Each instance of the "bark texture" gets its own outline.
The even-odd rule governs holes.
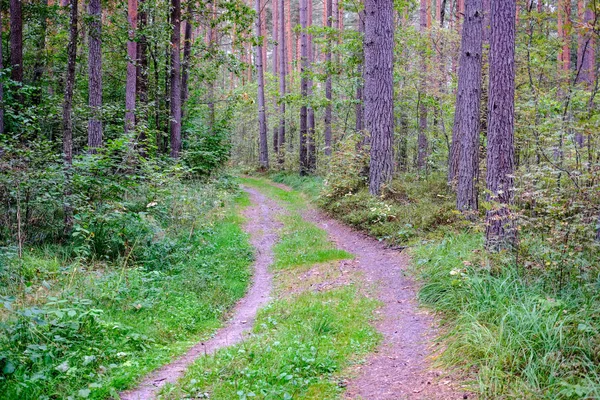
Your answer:
[[[371,194],[378,195],[383,185],[392,179],[394,169],[393,138],[394,121],[393,112],[393,55],[394,43],[393,0],[365,0],[365,34],[364,41],[365,63],[365,110],[366,128],[371,134],[370,166],[369,177],[369,189]]]
[[[11,73],[11,79],[16,82],[22,83],[23,79],[23,31],[22,8],[22,0],[10,0],[10,49]]]
[[[487,167],[486,185],[489,192],[488,200],[494,203],[492,209],[486,213],[486,247],[492,251],[511,248],[516,241],[516,234],[509,207],[513,202],[514,174],[514,104],[515,82],[515,32],[516,0],[504,0],[500,1],[492,1],[491,8],[490,66],[489,101]]]
[[[457,209],[463,212],[476,211],[478,207],[477,185],[478,173],[481,87],[482,83],[482,44],[483,22],[483,5],[482,0],[465,0],[465,13],[462,34],[458,76],[458,86],[453,134],[452,149],[458,165]]]
[[[361,61],[358,66],[359,83],[358,83],[356,91],[355,119],[355,130],[362,133],[364,129],[364,101],[363,97],[364,85],[364,79],[363,75],[364,69],[364,51],[362,51],[360,55]],[[357,25],[358,23],[358,31],[361,36],[364,36],[365,28],[365,15],[364,10],[360,12],[359,11]]]
[[[88,122],[88,148],[90,152],[94,153],[98,147],[101,147],[103,143],[103,130],[101,113],[102,109],[102,65],[101,42],[101,0],[89,0],[88,7],[89,21],[89,37],[88,78],[89,96],[90,118]]]
[[[259,161],[261,169],[268,169],[269,165],[268,152],[268,145],[267,128],[265,104],[264,85],[264,77],[262,41],[257,41],[258,44],[255,48],[255,64],[257,72],[258,90],[258,111],[259,133]],[[256,34],[257,38],[261,37],[262,28],[261,11],[261,0],[255,0],[256,22]]]
[[[0,134],[4,134],[4,88],[3,83],[0,79]],[[3,48],[2,40],[0,40],[0,70],[3,70],[4,67],[2,53],[3,55],[2,46]],[[3,28],[2,19],[2,14],[0,11],[0,31],[1,33]]]
[[[280,116],[278,136],[278,146],[280,150],[279,152],[278,159],[279,164],[283,164],[285,160],[285,133],[286,127],[285,116],[286,106],[283,100],[286,93],[286,73],[287,67],[286,54],[286,35],[285,12],[285,0],[278,0],[279,4],[279,41],[280,39],[279,48],[279,91],[280,97],[279,112]]]
[[[301,77],[300,81],[302,101],[300,110],[299,153],[299,157],[300,175],[305,175],[309,172],[308,149],[307,143],[308,133],[308,109],[307,105],[308,99],[308,78],[307,76],[309,67],[308,58],[308,45],[307,22],[307,0],[299,0],[299,15],[301,28],[300,39],[300,44],[301,50],[300,55]]]
[[[173,27],[170,46],[171,48],[170,58],[171,62],[170,81],[170,133],[171,145],[170,156],[177,159],[180,155],[182,147],[181,134],[181,62],[180,53],[181,31],[181,4],[180,0],[171,0],[171,23]]]
[[[426,73],[428,66],[424,51],[421,55],[421,71],[423,75],[421,79],[420,90],[419,113],[419,125],[418,142],[417,167],[420,171],[426,168],[428,155],[428,141],[427,137],[428,123],[428,109],[426,103],[423,99],[425,96],[427,83],[426,80]],[[420,6],[420,30],[423,35],[427,32],[428,26],[428,4],[427,0],[421,0]]]
[[[326,100],[325,115],[324,119],[325,129],[324,135],[325,143],[325,147],[324,151],[326,156],[330,156],[332,147],[332,79],[331,69],[332,55],[332,43],[329,30],[332,28],[332,0],[326,0],[326,7],[327,17],[326,21],[328,30],[327,48],[325,57],[326,71],[325,92]]]
[[[127,43],[127,54],[128,58],[126,84],[126,94],[125,105],[126,109],[125,118],[125,131],[128,132],[133,130],[135,126],[136,88],[137,70],[136,72],[137,49],[137,45],[135,41],[135,37],[137,25],[137,0],[128,0],[128,13],[129,39]]]

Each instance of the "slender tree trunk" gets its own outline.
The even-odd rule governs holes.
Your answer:
[[[424,51],[421,55],[421,72],[423,75],[421,79],[420,90],[421,94],[419,104],[419,122],[418,145],[418,149],[417,166],[420,171],[426,168],[428,155],[428,141],[427,137],[428,123],[428,110],[426,102],[423,100],[426,94],[427,81],[426,73],[428,65]],[[420,30],[423,36],[427,31],[427,17],[428,13],[427,4],[427,0],[421,0],[420,15]]]
[[[4,88],[2,80],[0,80],[0,134],[4,133],[4,117],[5,111],[4,113],[5,108],[4,101]],[[3,60],[3,45],[0,37],[0,71],[2,71],[4,67]],[[1,11],[0,13],[0,32],[2,32],[3,28]]]
[[[293,36],[292,30],[291,13],[291,0],[285,0],[285,17],[286,41],[285,45],[287,56],[287,72],[290,76],[290,79],[293,79],[293,67],[292,69],[293,61],[293,50],[294,48],[292,44]]]
[[[300,175],[306,175],[309,171],[307,140],[308,132],[308,109],[307,105],[308,99],[308,78],[307,76],[309,72],[308,57],[307,12],[307,0],[299,0],[299,13],[301,29],[300,38],[301,51],[300,56],[301,75],[300,88],[302,98],[300,111],[299,156]]]
[[[362,59],[358,65],[358,69],[359,81],[356,92],[356,100],[355,111],[356,117],[355,126],[355,130],[362,133],[364,129],[364,104],[363,99],[364,79],[363,75],[364,67],[364,51],[361,51],[360,58]],[[365,15],[364,10],[358,13],[358,31],[362,38],[364,37],[365,27]]]
[[[173,29],[171,39],[171,50],[170,57],[171,61],[170,86],[170,131],[171,147],[170,156],[177,159],[180,155],[182,147],[181,134],[181,64],[180,53],[181,31],[181,0],[171,0],[171,22]]]
[[[315,116],[314,109],[310,103],[312,102],[313,88],[312,67],[314,60],[314,56],[312,35],[307,35],[308,59],[307,63],[308,65],[307,74],[308,72],[307,92],[309,100],[309,106],[307,112],[307,124],[308,134],[307,138],[308,164],[308,171],[313,174],[316,170],[316,164],[317,160],[316,156],[315,129]],[[307,0],[308,3],[307,8],[308,13],[307,16],[307,25],[309,29],[313,24],[313,0]]]
[[[330,156],[332,149],[332,76],[331,72],[332,54],[332,45],[331,34],[329,31],[332,27],[332,0],[326,0],[326,5],[327,17],[326,21],[328,30],[327,35],[327,46],[325,58],[326,70],[326,78],[325,87],[326,103],[324,123],[325,123],[325,130],[324,135],[325,143],[325,147],[324,151],[326,156]]]
[[[189,95],[188,83],[191,53],[192,37],[193,2],[189,1],[188,3],[187,12],[184,31],[184,47],[183,52],[182,75],[181,81],[182,91],[182,107],[184,107]],[[183,116],[183,110],[182,113]]]
[[[22,86],[23,80],[23,30],[22,7],[22,0],[10,0],[10,57],[11,79],[15,82]],[[17,100],[21,103],[23,102],[23,96],[19,93],[17,96]]]
[[[262,41],[258,41],[258,44],[255,49],[255,62],[257,71],[258,91],[258,110],[259,132],[259,159],[260,167],[265,170],[269,169],[268,146],[267,127],[264,90],[264,77]],[[261,9],[261,0],[255,0],[256,22],[256,32],[257,40],[261,35],[262,30]]]
[[[148,50],[148,40],[145,31],[148,21],[148,16],[146,8],[145,0],[139,0],[138,27],[139,36],[136,53],[137,53],[136,84],[137,94],[143,113],[139,118],[143,118],[144,121],[147,121],[149,117],[148,112],[148,75],[149,71],[147,54]],[[146,134],[143,128],[139,133],[138,141],[140,145],[140,151],[142,156],[147,157],[147,151]],[[156,129],[160,128],[157,122]]]
[[[516,238],[516,232],[509,207],[513,201],[514,182],[513,178],[514,168],[514,103],[515,81],[515,32],[516,0],[491,1],[490,70],[489,99],[487,170],[486,183],[489,194],[488,201],[494,201],[493,208],[486,213],[486,247],[492,251],[511,248],[515,244]]]
[[[591,89],[595,79],[595,39],[593,33],[592,34],[593,27],[591,26],[594,20],[594,12],[591,8],[591,4],[586,4],[585,0],[579,0],[578,3],[579,17],[583,25],[587,27],[585,32],[578,35],[578,54],[577,67],[579,72],[577,81],[584,84],[587,89]]]
[[[102,41],[101,36],[101,0],[89,0],[88,6],[89,20],[89,46],[88,69],[89,102],[90,112],[90,118],[88,122],[88,148],[91,153],[95,153],[97,148],[102,146],[103,142],[102,111],[102,62],[101,45]]]
[[[273,46],[272,61],[272,72],[274,76],[278,76],[279,62],[278,63],[279,56],[279,46],[280,42],[279,35],[279,0],[271,0],[272,22],[272,36],[274,44]]]
[[[137,24],[137,0],[128,0],[128,15],[129,37],[127,44],[128,63],[127,64],[126,93],[125,106],[126,106],[125,121],[125,131],[129,132],[134,130],[135,126],[136,88],[136,74],[137,46],[135,39]]]
[[[69,234],[73,225],[73,207],[71,203],[71,169],[73,157],[73,134],[72,105],[76,71],[77,40],[78,32],[78,0],[70,0],[70,24],[69,41],[67,51],[67,67],[65,79],[65,87],[63,109],[63,155],[65,174],[65,188],[64,193],[65,197],[64,212],[65,234]]]
[[[458,85],[452,147],[458,162],[457,210],[467,213],[478,210],[477,180],[479,175],[478,167],[479,155],[480,106],[482,77],[482,49],[483,7],[482,0],[465,0],[465,14],[462,32],[462,39],[459,64]],[[456,141],[458,146],[453,145]]]
[[[42,0],[42,4],[44,9],[40,16],[40,30],[37,47],[37,56],[34,64],[33,71],[32,84],[35,88],[32,98],[33,105],[38,105],[41,103],[42,95],[42,88],[37,86],[43,75],[45,67],[44,65],[46,44],[48,4],[49,4],[48,0]]]
[[[278,0],[279,4],[279,24],[280,36],[279,53],[280,51],[279,60],[279,86],[280,100],[279,109],[280,117],[279,130],[278,145],[280,150],[278,159],[279,164],[283,164],[285,160],[285,128],[286,130],[285,115],[286,107],[283,99],[286,94],[286,72],[288,64],[286,60],[286,35],[285,12],[285,0]]]
[[[365,0],[365,32],[364,41],[365,63],[365,111],[366,129],[371,133],[371,140],[369,182],[369,190],[371,194],[378,195],[383,185],[392,179],[394,168],[393,141],[394,121],[393,108],[393,63],[394,43],[393,0]]]

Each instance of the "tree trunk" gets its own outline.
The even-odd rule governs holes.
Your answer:
[[[503,249],[510,249],[516,242],[516,233],[509,207],[513,201],[514,183],[513,179],[514,167],[514,104],[515,82],[515,32],[516,0],[504,0],[502,1],[492,1],[491,8],[490,66],[489,101],[487,167],[486,185],[489,193],[488,201],[494,202],[493,208],[486,213],[486,247],[491,251],[497,251]]]
[[[293,36],[291,23],[291,0],[286,0],[285,5],[285,16],[286,42],[285,46],[287,55],[287,72],[290,76],[291,80],[293,76],[292,72],[293,72],[292,66],[293,64],[293,49],[292,42]]]
[[[38,39],[36,60],[34,64],[33,71],[32,84],[35,88],[32,97],[32,101],[34,105],[38,105],[41,103],[42,95],[42,88],[37,86],[42,77],[44,72],[44,66],[46,42],[48,12],[48,0],[42,0],[42,4],[44,9],[40,16],[40,31]]]
[[[465,0],[465,13],[463,27],[458,76],[458,85],[452,147],[458,162],[457,210],[464,212],[470,212],[478,210],[477,181],[479,174],[478,169],[481,89],[482,81],[482,44],[483,10],[482,0]],[[455,140],[458,146],[454,146]]]
[[[364,51],[361,50],[360,58],[361,60],[358,65],[358,69],[359,81],[356,92],[356,96],[355,115],[356,113],[355,129],[358,133],[359,131],[362,136],[364,128],[364,104],[363,100],[364,80],[363,74],[364,72]],[[365,29],[365,15],[364,10],[358,13],[358,31],[361,36],[361,40],[364,35]]]
[[[90,118],[88,122],[88,149],[91,153],[95,153],[97,148],[102,146],[103,142],[102,111],[102,78],[101,29],[101,17],[102,13],[101,6],[101,0],[89,0],[88,6],[89,20],[89,47],[88,70],[89,103],[90,111]]]
[[[139,0],[139,9],[138,19],[139,23],[138,30],[141,34],[139,37],[137,44],[137,51],[136,86],[138,98],[143,108],[143,116],[139,117],[144,119],[146,122],[148,119],[148,72],[149,74],[147,53],[148,49],[148,41],[144,31],[147,26],[147,12],[145,6],[145,0]],[[146,157],[146,136],[145,131],[143,128],[139,133],[138,141],[140,144],[140,151],[142,156]],[[157,130],[159,127],[158,122],[156,126]]]
[[[4,111],[5,107],[4,102],[4,88],[2,80],[0,80],[0,134],[4,134],[4,116],[5,112]],[[3,71],[4,66],[3,63],[3,47],[2,40],[0,40],[0,71]],[[1,11],[0,13],[0,32],[2,32],[3,28]]]
[[[299,157],[300,175],[306,175],[309,171],[307,140],[308,132],[308,109],[307,105],[308,99],[308,76],[309,71],[308,58],[308,45],[307,22],[307,0],[299,0],[299,15],[301,28],[300,39],[301,52],[300,55],[301,78],[300,85],[301,97],[299,143]]]
[[[261,169],[265,170],[269,169],[267,128],[265,104],[264,85],[264,76],[262,42],[259,40],[255,49],[255,62],[257,71],[258,91],[258,110],[259,132],[259,161]],[[262,30],[261,11],[261,0],[255,0],[256,22],[256,34],[257,40],[261,35]]]
[[[325,147],[324,151],[326,156],[330,156],[332,149],[332,76],[331,72],[332,52],[331,32],[327,31],[327,46],[325,58],[326,70],[326,78],[325,87],[326,103],[324,123],[325,127],[324,137],[325,141]],[[326,0],[327,22],[327,26],[328,30],[332,29],[332,0]]]
[[[136,74],[137,46],[135,39],[137,24],[137,0],[128,0],[128,15],[129,37],[127,44],[127,52],[128,58],[126,84],[126,93],[125,106],[126,110],[125,117],[125,132],[129,132],[134,130],[135,126],[136,89]]]
[[[78,30],[78,0],[70,0],[70,29],[67,53],[68,60],[65,81],[65,87],[63,109],[63,155],[65,174],[65,193],[64,213],[65,233],[69,234],[73,225],[73,209],[71,195],[70,181],[73,156],[73,134],[72,105],[76,71],[77,40]]]
[[[371,133],[371,140],[369,182],[369,190],[371,194],[378,195],[383,185],[392,179],[394,167],[393,142],[394,118],[393,111],[393,63],[394,43],[393,0],[365,0],[365,32],[364,41],[365,63],[365,87],[364,91],[366,128]]]
[[[273,58],[272,56],[273,66],[272,70],[274,76],[277,76],[277,72],[279,71],[279,18],[279,0],[271,0],[271,14],[273,30]]]
[[[185,23],[184,36],[183,62],[182,65],[182,76],[181,80],[182,92],[181,96],[182,98],[182,107],[184,107],[189,95],[188,83],[191,53],[192,39],[192,28],[193,12],[192,4],[193,4],[190,0],[188,3],[186,19]],[[182,113],[183,116],[183,110]]]
[[[570,28],[571,4],[571,0],[558,0],[558,8],[557,12],[558,16],[558,36],[562,43],[562,48],[559,54],[558,59],[560,67],[567,75],[570,70],[571,62],[570,41],[569,34]]]
[[[419,115],[418,151],[417,163],[417,167],[420,171],[426,168],[428,155],[428,141],[427,137],[428,123],[428,111],[426,102],[423,99],[426,93],[426,83],[427,75],[426,73],[428,65],[425,52],[422,52],[421,57],[421,72],[423,75],[421,79],[420,88]],[[428,21],[427,14],[428,16],[427,0],[421,0],[420,9],[420,31],[422,35],[425,35],[428,27],[427,22]]]
[[[314,109],[310,103],[312,102],[313,88],[312,67],[314,60],[314,56],[312,35],[309,34],[307,38],[308,54],[308,59],[307,63],[308,65],[307,74],[308,72],[307,92],[309,100],[309,106],[307,112],[307,124],[308,134],[307,138],[308,164],[308,171],[313,174],[316,170],[316,160],[317,162],[316,154],[315,131],[315,118]],[[307,8],[308,13],[307,16],[307,25],[309,30],[313,23],[313,0],[307,0],[308,3]]]
[[[285,160],[285,112],[286,108],[283,99],[286,94],[286,71],[287,67],[286,54],[286,35],[285,12],[285,0],[278,0],[279,4],[279,24],[280,36],[279,53],[280,51],[279,60],[279,84],[280,100],[279,109],[280,117],[279,130],[278,145],[280,149],[278,159],[279,164],[283,164]]]
[[[583,25],[590,29],[584,32],[579,34],[578,39],[577,67],[578,71],[577,81],[584,84],[586,88],[591,89],[595,79],[595,40],[592,32],[594,19],[594,12],[591,8],[591,4],[586,4],[585,0],[579,0],[578,3],[579,17]]]
[[[10,57],[11,79],[20,85],[23,83],[23,30],[22,7],[22,0],[10,0]],[[17,101],[22,103],[23,97],[20,92],[17,96]]]
[[[171,39],[171,50],[170,57],[171,61],[170,86],[170,131],[171,147],[170,156],[173,158],[179,158],[182,149],[181,132],[181,77],[180,73],[181,67],[180,51],[181,33],[181,0],[171,0],[171,22],[173,29]]]

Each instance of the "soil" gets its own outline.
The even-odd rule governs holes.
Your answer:
[[[435,342],[436,332],[434,317],[418,307],[416,299],[417,285],[405,274],[409,261],[408,256],[333,219],[318,210],[308,209],[302,217],[327,231],[332,241],[340,248],[352,253],[356,256],[352,263],[361,272],[368,284],[373,285],[378,298],[383,304],[379,311],[376,327],[383,336],[383,342],[377,351],[369,357],[363,365],[359,365],[356,372],[356,378],[344,383],[348,387],[344,396],[348,399],[398,400],[405,399],[465,399],[473,397],[472,394],[459,389],[457,382],[448,373],[432,368],[432,358],[435,354],[434,347],[440,344]]]
[[[277,215],[285,212],[275,202],[269,199],[253,188],[245,188],[251,197],[252,205],[246,209],[244,213],[246,220],[245,230],[251,237],[250,242],[255,249],[256,259],[253,265],[254,272],[251,286],[245,297],[239,301],[230,313],[231,316],[223,328],[219,329],[211,339],[194,345],[189,351],[175,361],[160,368],[149,375],[134,389],[120,394],[122,400],[141,400],[154,399],[161,388],[168,383],[174,383],[183,376],[187,368],[199,357],[213,353],[218,349],[233,345],[242,341],[250,334],[257,311],[271,299],[272,283],[272,276],[267,268],[273,263],[273,253],[272,248],[278,238],[278,232],[282,225],[277,220]]]

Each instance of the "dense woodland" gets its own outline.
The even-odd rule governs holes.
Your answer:
[[[162,293],[204,290],[221,267],[205,267],[221,256],[220,266],[238,263],[231,279],[249,280],[242,264],[251,260],[249,244],[228,248],[239,256],[205,244],[228,235],[244,236],[237,225],[203,225],[235,205],[240,191],[233,175],[260,174],[307,192],[326,212],[396,247],[414,247],[415,273],[423,283],[420,300],[443,315],[450,340],[443,362],[477,378],[482,397],[595,398],[600,395],[600,109],[598,98],[600,70],[600,3],[596,0],[169,0],[1,0],[0,9],[0,296],[5,308],[0,314],[0,390],[10,398],[64,398],[60,390],[100,398],[114,396],[139,376],[166,361],[167,353],[152,353],[145,364],[120,366],[121,351],[139,354],[155,344],[187,339],[202,328],[190,322],[185,335],[176,329],[188,322],[173,319],[159,332],[131,333],[148,324],[148,319],[129,320],[138,304],[157,317],[167,304]],[[191,299],[180,311],[219,318],[244,292],[238,287],[221,300]],[[66,361],[83,355],[86,345],[112,350],[81,362],[77,374]],[[115,365],[114,377],[85,389],[100,366]],[[189,279],[185,259],[196,253],[196,267],[212,270]],[[514,337],[468,335],[475,325],[495,332],[514,331]],[[133,325],[110,331],[107,320]],[[505,322],[512,315],[532,317],[528,322]],[[497,348],[482,349],[491,340]]]

